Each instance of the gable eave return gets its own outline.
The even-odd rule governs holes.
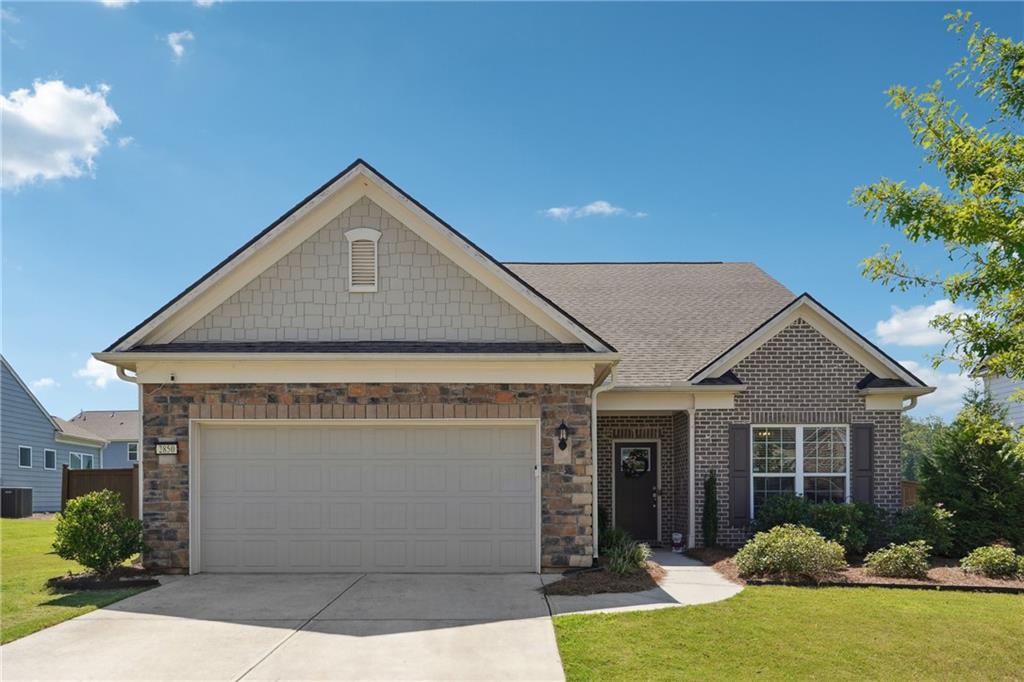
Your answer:
[[[613,347],[425,207],[363,160],[359,159],[308,196],[145,320],[109,346],[103,353],[124,353],[139,345],[169,343],[209,312],[264,271],[292,248],[317,232],[329,220],[364,196],[369,197],[532,321],[562,343],[583,343],[592,351],[600,353],[615,352]]]

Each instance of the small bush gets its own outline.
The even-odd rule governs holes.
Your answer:
[[[953,549],[954,527],[953,515],[940,504],[930,505],[920,503],[897,512],[893,520],[892,535],[893,542],[902,544],[921,539],[932,547],[935,553],[941,556],[950,556]]]
[[[717,545],[718,529],[717,482],[715,472],[711,471],[704,483],[704,491],[705,495],[704,512],[702,519],[703,542],[705,547],[713,547]]]
[[[804,498],[791,495],[779,495],[770,497],[758,512],[754,524],[754,530],[765,531],[778,526],[787,524],[807,526],[817,531],[825,538],[841,544],[849,555],[861,555],[868,549],[876,548],[885,544],[888,533],[885,513],[879,508],[867,503],[841,503],[831,502],[815,503]]]
[[[811,503],[804,498],[793,495],[774,495],[767,498],[758,510],[752,527],[756,531],[767,531],[782,525],[809,525]]]
[[[121,497],[118,493],[108,490],[101,490],[68,501],[65,512],[58,514],[53,549],[62,558],[75,561],[101,575],[106,574],[121,563],[146,549],[142,539],[142,523],[126,515]]]
[[[599,535],[599,546],[602,554],[612,551],[633,541],[631,537],[625,530],[615,527],[606,530]]]
[[[809,504],[809,521],[807,525],[817,531],[825,538],[841,544],[847,553],[861,555],[869,543],[865,511],[858,505],[829,502]]]
[[[818,580],[846,566],[843,547],[835,542],[827,540],[814,530],[805,526],[786,524],[756,534],[736,555],[735,560],[741,577],[763,577],[787,580],[809,579]]]
[[[961,561],[961,567],[968,572],[980,574],[990,578],[1012,578],[1018,575],[1024,575],[1024,558],[1017,555],[1011,547],[999,545],[991,545],[973,550],[970,554]]]
[[[904,578],[925,578],[930,565],[929,560],[929,554],[932,548],[922,540],[915,540],[904,544],[892,544],[867,555],[865,561],[867,572],[878,576]]]
[[[634,541],[629,541],[611,549],[606,555],[608,561],[607,568],[610,572],[620,575],[628,575],[642,569],[651,555],[651,551],[648,544]]]

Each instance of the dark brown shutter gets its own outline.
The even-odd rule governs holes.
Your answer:
[[[750,426],[746,424],[735,424],[729,426],[729,482],[730,520],[732,526],[747,526],[750,521],[750,465],[751,461],[750,452]]]
[[[873,470],[874,448],[874,424],[852,424],[851,474],[851,492],[854,502],[873,502]]]

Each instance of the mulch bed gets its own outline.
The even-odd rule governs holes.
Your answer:
[[[645,591],[655,588],[665,575],[665,570],[658,564],[648,561],[644,569],[629,575],[622,576],[609,572],[602,566],[572,573],[566,573],[562,579],[544,586],[545,595],[580,596],[607,593],[623,593]]]
[[[799,582],[764,579],[740,579],[733,557],[734,551],[718,548],[701,548],[687,551],[689,555],[712,567],[726,578],[739,584],[764,585],[806,585],[824,587],[873,587],[1019,593],[1024,594],[1024,579],[993,579],[963,571],[955,560],[935,559],[926,579],[913,579],[882,577],[869,574],[863,565],[857,562],[828,578],[815,582]]]
[[[147,570],[139,566],[121,566],[113,570],[109,575],[103,576],[90,572],[66,575],[49,579],[46,584],[53,589],[83,590],[102,590],[121,589],[137,587],[154,587],[161,583]]]

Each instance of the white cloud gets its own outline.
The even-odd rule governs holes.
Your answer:
[[[542,214],[548,217],[565,222],[571,219],[579,219],[594,216],[615,216],[622,215],[635,218],[646,218],[648,214],[642,211],[632,212],[603,200],[598,200],[581,207],[571,206],[554,207],[542,210]]]
[[[167,35],[167,42],[174,54],[175,60],[179,60],[185,55],[185,48],[184,41],[194,41],[194,36],[191,31],[186,30],[179,32],[172,32]]]
[[[920,305],[905,309],[892,305],[890,319],[877,321],[874,332],[882,342],[901,346],[930,346],[944,344],[948,338],[945,333],[930,326],[931,320],[941,314],[971,312],[944,299],[928,305]]]
[[[100,4],[104,6],[109,8],[120,9],[126,7],[127,5],[136,3],[139,0],[99,0]]]
[[[20,23],[20,19],[13,11],[8,8],[0,8],[0,20],[11,24],[15,24]]]
[[[221,0],[194,0],[194,4],[199,7],[207,8],[212,6]]]
[[[37,180],[50,180],[65,177],[78,177],[92,170],[101,148],[107,144],[106,129],[118,123],[120,119],[107,102],[110,86],[100,85],[96,89],[68,87],[61,79],[43,82],[34,81],[33,90],[21,89],[11,92],[9,98],[0,94],[0,115],[2,119],[2,177],[0,183],[5,188],[13,188]]]
[[[117,142],[118,148],[125,148],[133,144],[135,140],[133,136],[126,136],[118,138]]]
[[[92,357],[89,357],[84,367],[75,371],[74,377],[87,380],[92,387],[102,389],[106,388],[109,383],[119,380],[116,374],[115,368]]]
[[[979,388],[978,380],[957,372],[944,372],[939,369],[934,369],[929,365],[924,365],[912,360],[901,360],[901,364],[927,384],[936,387],[935,392],[918,398],[918,405],[913,412],[944,417],[951,417],[960,409],[964,393],[973,388]]]
[[[43,377],[38,379],[37,379],[30,382],[31,387],[36,390],[60,387],[60,384],[56,380],[50,377]]]

